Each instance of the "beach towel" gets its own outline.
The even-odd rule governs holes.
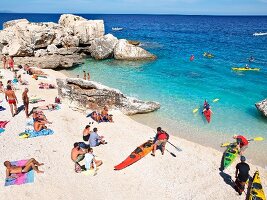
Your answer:
[[[30,99],[29,102],[30,103],[32,104],[40,102],[42,102],[46,101],[40,98],[36,98],[34,99]]]
[[[54,131],[50,129],[44,129],[42,130],[38,132],[37,132],[33,130],[25,130],[25,132],[19,134],[19,137],[22,138],[31,138],[35,137],[42,136],[50,135],[54,133]]]
[[[5,130],[6,129],[0,128],[0,134],[4,132]]]
[[[6,124],[10,121],[0,121],[0,128],[5,128]]]
[[[0,111],[3,111],[7,109],[1,106],[0,107]]]
[[[35,171],[31,170],[30,171],[26,173],[14,174],[14,178],[7,178],[5,181],[5,186],[15,185],[19,185],[29,183],[33,183],[34,181],[34,172]],[[13,165],[20,166],[24,166],[27,162],[29,160],[22,160],[18,161],[14,161],[10,163]]]

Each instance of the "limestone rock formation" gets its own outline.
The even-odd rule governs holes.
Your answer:
[[[75,54],[73,55],[47,55],[40,57],[15,57],[14,59],[15,63],[18,63],[22,65],[29,64],[29,66],[37,66],[40,68],[48,69],[65,68],[69,68],[76,65],[82,64],[84,61],[83,57],[81,55]]]
[[[111,34],[108,34],[100,38],[97,38],[93,40],[91,45],[89,49],[92,57],[98,60],[100,60],[113,57],[113,55],[114,49],[118,41],[118,39]]]
[[[265,100],[259,102],[255,104],[256,108],[266,117],[267,117],[267,99],[263,99]]]
[[[3,28],[5,29],[12,26],[16,25],[18,23],[22,23],[20,22],[24,23],[28,23],[30,22],[26,19],[16,19],[18,20],[14,20],[8,21],[3,24]]]
[[[62,14],[59,20],[59,24],[64,27],[70,28],[73,32],[73,34],[79,38],[80,45],[81,44],[90,44],[93,39],[101,37],[104,35],[104,21],[102,20],[88,20],[82,17],[74,15],[68,14]]]
[[[61,97],[69,102],[70,105],[73,105],[73,103],[77,106],[79,110],[85,110],[89,109],[97,110],[102,109],[105,105],[109,105],[111,107],[120,109],[123,113],[128,115],[132,115],[140,113],[146,113],[154,111],[160,108],[160,104],[156,102],[147,101],[143,101],[133,98],[127,97],[118,90],[111,88],[105,86],[93,81],[87,81],[82,79],[74,78],[68,78],[66,79],[57,79],[58,88],[58,92]]]
[[[148,52],[140,47],[135,46],[131,44],[126,40],[121,38],[115,47],[114,52],[114,58],[120,60],[152,60],[156,59],[156,56]]]

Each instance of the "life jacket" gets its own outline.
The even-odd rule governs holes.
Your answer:
[[[248,140],[243,136],[239,135],[238,137],[237,135],[237,140],[241,141],[240,142],[240,147],[242,147],[248,145]]]
[[[163,140],[168,139],[168,136],[166,132],[162,131],[160,132],[158,132],[157,135],[157,139],[159,140]]]

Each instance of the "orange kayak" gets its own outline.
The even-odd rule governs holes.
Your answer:
[[[115,166],[114,167],[115,170],[119,170],[123,169],[136,162],[151,152],[154,146],[153,142],[152,140],[148,140],[148,141],[136,148],[124,161],[119,164]]]

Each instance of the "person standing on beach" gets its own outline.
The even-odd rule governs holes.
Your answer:
[[[244,152],[248,147],[248,141],[244,136],[240,135],[235,135],[234,134],[233,139],[236,139],[236,144],[237,142],[238,148],[240,153],[238,153],[242,156]]]
[[[27,118],[29,118],[28,107],[29,109],[29,101],[28,92],[28,88],[25,88],[24,92],[22,93],[22,97],[25,113]]]
[[[90,78],[90,73],[88,71],[87,75],[87,79],[89,82]]]
[[[84,75],[83,79],[86,80],[86,73],[83,69],[83,75]]]
[[[8,64],[11,71],[14,71],[14,61],[13,56],[10,56],[9,61],[8,59]]]
[[[240,160],[242,161],[236,165],[235,179],[236,177],[234,189],[241,195],[245,188],[245,185],[249,177],[249,172],[250,168],[248,164],[244,162],[246,161],[246,159],[244,156],[241,156]]]
[[[163,156],[164,155],[165,147],[166,144],[169,138],[169,134],[164,131],[163,131],[161,127],[158,127],[157,129],[157,133],[155,139],[155,144],[152,151],[151,155],[154,156],[155,156],[155,152],[158,146],[161,146],[161,151]]]
[[[3,64],[3,68],[6,69],[7,67],[7,60],[6,56],[3,56],[1,60],[2,60]]]
[[[17,98],[14,91],[12,90],[11,85],[7,85],[7,90],[5,92],[5,98],[8,103],[9,103],[11,111],[12,117],[14,117],[17,113]],[[14,112],[13,109],[13,104],[14,106]],[[15,110],[15,115],[14,113]]]

